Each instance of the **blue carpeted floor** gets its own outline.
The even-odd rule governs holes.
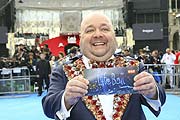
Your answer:
[[[49,119],[43,114],[42,105],[41,107],[41,102],[42,96],[40,97],[37,96],[37,94],[28,94],[28,95],[21,96],[23,95],[13,96],[13,95],[8,98],[4,98],[4,95],[1,99],[0,97],[0,120],[51,120],[53,119]]]
[[[0,98],[0,120],[50,120],[52,119],[48,119],[43,113],[41,102],[42,97],[37,97],[37,95],[35,94],[29,94],[27,95],[22,96],[18,97],[16,96],[12,96],[9,98]],[[167,99],[165,104],[162,108],[162,111],[158,118],[154,117],[154,115],[146,108],[145,107],[143,108],[147,117],[147,120],[180,120],[180,97],[176,97],[178,96],[168,94],[167,97]]]
[[[168,94],[167,95],[166,102],[162,108],[161,111],[160,115],[159,115],[157,119],[148,109],[144,107],[144,111],[146,115],[147,119],[148,120],[180,120],[180,97],[174,95]]]

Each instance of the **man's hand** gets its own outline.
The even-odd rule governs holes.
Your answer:
[[[77,76],[75,77],[69,81],[68,82],[65,89],[65,98],[64,96],[65,104],[66,108],[68,109],[73,105],[78,102],[79,99],[84,96],[87,92],[89,81],[85,79],[81,76]]]
[[[142,72],[140,73],[134,77],[134,82],[135,80],[134,84],[134,88],[133,89],[137,91],[141,94],[145,96],[150,99],[154,99],[154,100],[158,98],[157,95],[158,94],[157,91],[156,82],[153,76],[150,74],[146,72]]]

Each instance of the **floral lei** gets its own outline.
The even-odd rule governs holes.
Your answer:
[[[118,56],[119,57],[116,57],[107,61],[108,62],[98,62],[90,60],[89,63],[89,64],[92,68],[109,68],[114,66],[119,67],[134,66],[138,66],[139,64],[139,62],[135,60],[127,60],[122,57]],[[114,95],[113,106],[113,112],[112,119],[115,120],[121,120],[126,108],[128,103],[131,96],[131,94],[125,94],[123,95]],[[94,117],[98,120],[106,120],[105,115],[104,117],[102,106],[99,99],[97,95],[93,95],[95,96],[84,96],[82,99],[84,102],[87,108],[93,113]],[[83,62],[82,57],[80,58],[74,62],[70,64],[65,64],[64,66],[64,70],[66,75],[68,79],[69,80],[70,80],[76,76],[80,75],[84,75],[83,74],[84,69],[86,69],[85,65]]]

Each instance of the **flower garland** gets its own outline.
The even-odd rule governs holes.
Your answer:
[[[91,60],[89,62],[90,67],[93,68],[109,68],[114,66],[117,67],[135,66],[138,66],[139,64],[139,62],[135,60],[127,60],[122,57],[116,57],[114,58],[109,60],[105,62],[98,62]],[[128,103],[131,96],[131,94],[126,94],[122,95],[114,95],[113,106],[113,112],[112,119],[115,120],[121,120],[122,117],[126,108]],[[82,98],[87,108],[93,113],[94,117],[98,120],[106,120],[105,115],[104,117],[102,106],[99,99],[97,95],[93,95],[95,96],[85,96]],[[80,58],[74,62],[70,64],[65,64],[64,66],[64,70],[66,75],[68,79],[69,80],[70,80],[76,76],[80,75],[84,75],[83,74],[84,69],[86,69],[85,65],[83,62],[82,58]]]

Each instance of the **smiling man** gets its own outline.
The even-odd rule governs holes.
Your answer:
[[[83,20],[81,24],[81,39],[80,44],[82,53],[87,57],[93,60],[100,61],[105,61],[110,58],[115,51],[117,47],[117,41],[115,40],[115,36],[113,28],[111,23],[109,19],[105,16],[97,13],[98,14],[94,14],[90,15]]]
[[[161,110],[161,106],[165,103],[166,96],[164,91],[155,81],[152,75],[148,73],[143,71],[138,73],[134,78],[134,85],[133,89],[137,91],[137,94],[121,94],[99,95],[87,96],[88,90],[89,81],[83,77],[83,73],[85,69],[103,68],[107,68],[135,66],[139,67],[139,62],[135,60],[127,60],[120,56],[115,56],[113,55],[117,47],[117,44],[112,24],[109,18],[103,14],[97,13],[92,13],[85,17],[81,23],[80,48],[82,53],[82,57],[71,63],[65,64],[54,69],[51,76],[50,86],[47,94],[42,101],[44,112],[49,118],[64,120],[64,119],[71,120],[147,120],[142,109],[141,105],[145,105],[153,112],[155,116],[158,116]]]

